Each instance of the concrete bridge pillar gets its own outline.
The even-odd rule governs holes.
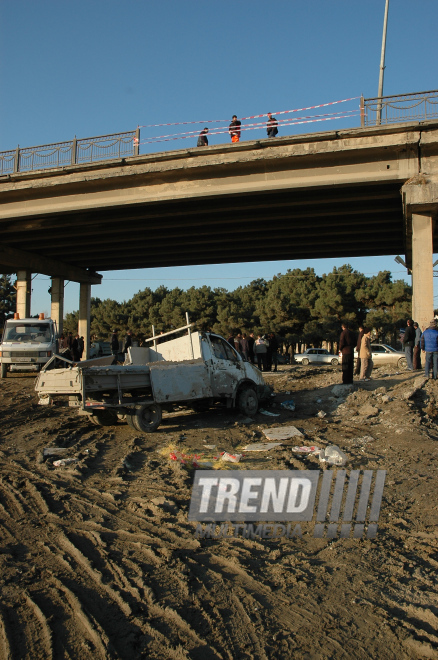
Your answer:
[[[28,270],[19,270],[17,273],[17,281],[16,285],[17,289],[16,302],[16,311],[19,315],[20,318],[26,318],[30,317],[31,311],[31,272]]]
[[[51,282],[51,318],[56,322],[59,335],[63,333],[64,298],[64,280],[56,277],[52,277]]]
[[[413,288],[412,309],[412,318],[418,322],[419,326],[422,330],[426,329],[434,315],[433,292],[433,228],[434,222],[431,215],[425,215],[416,213],[412,213],[412,284]]]
[[[438,176],[421,173],[407,181],[402,188],[402,193],[405,223],[406,263],[412,272],[413,293],[412,306],[412,317],[419,325],[422,330],[427,328],[434,315],[433,290],[433,263],[435,219],[438,214]]]
[[[90,323],[91,301],[91,284],[80,283],[80,290],[79,313],[78,334],[84,338],[84,353],[82,359],[88,359],[90,351]]]

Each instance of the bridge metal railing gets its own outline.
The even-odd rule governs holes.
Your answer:
[[[87,163],[135,155],[139,155],[140,129],[126,132],[82,139],[75,138],[70,141],[32,147],[21,148],[0,152],[0,175],[66,166],[67,165]]]
[[[438,117],[438,90],[421,92],[402,95],[381,97],[367,99],[361,98],[361,123],[362,127],[397,123],[409,121],[418,121],[436,118]]]

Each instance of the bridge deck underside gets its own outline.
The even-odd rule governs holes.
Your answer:
[[[287,190],[213,197],[202,197],[38,217],[5,224],[2,229],[2,240],[6,245],[46,257],[60,260],[72,265],[99,271],[124,269],[270,260],[371,256],[401,253],[405,250],[400,182],[315,189]]]

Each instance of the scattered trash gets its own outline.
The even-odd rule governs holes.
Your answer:
[[[249,417],[245,417],[237,421],[235,425],[239,425],[242,424],[247,425],[252,424],[254,423],[254,419]]]
[[[320,452],[319,457],[320,462],[326,462],[331,465],[342,466],[348,461],[348,458],[337,445],[330,445]]]
[[[264,415],[267,416],[280,416],[280,414],[278,413],[274,413],[267,411],[263,409],[259,409],[259,412]]]
[[[276,443],[260,443],[249,445],[243,448],[246,451],[257,451],[255,452],[263,451],[267,451],[271,449],[282,445],[281,441]]]
[[[297,453],[304,453],[318,455],[322,450],[315,446],[309,446],[311,447],[305,446],[294,446],[296,447],[292,447],[292,452]]]
[[[49,448],[44,448],[43,451],[43,457],[45,458],[50,456],[54,456],[61,455],[69,450],[69,448],[59,447],[51,447]]]
[[[211,450],[215,450],[217,447],[217,445],[211,444],[204,444],[203,446],[207,449]]]
[[[242,454],[234,454],[234,455],[227,452],[222,452],[221,455],[221,460],[228,462],[237,463],[242,459],[244,455]]]
[[[60,459],[53,462],[53,466],[58,467],[66,466],[72,464],[77,463],[79,459],[75,458],[67,458],[63,459]]]
[[[304,437],[302,433],[294,426],[288,426],[284,427],[276,427],[268,429],[264,429],[263,433],[268,440],[275,441],[285,440],[294,437]]]
[[[315,401],[318,403],[322,403],[324,401],[320,398],[319,398]]]
[[[317,417],[321,418],[325,418],[327,414],[327,413],[321,410],[317,413]]]
[[[295,411],[295,402],[292,400],[285,400],[287,401],[283,401],[280,405],[281,407],[291,411]]]

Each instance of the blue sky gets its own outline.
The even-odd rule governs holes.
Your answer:
[[[0,78],[1,82],[0,129],[0,150],[50,143],[135,129],[139,125],[214,119],[230,119],[234,113],[240,117],[300,108],[358,96],[373,97],[377,95],[385,0],[277,0],[273,3],[257,0],[183,0],[13,0],[0,0]],[[93,287],[93,295],[123,301],[146,286],[190,287],[205,284],[233,289],[258,277],[269,278],[290,268],[313,266],[318,274],[331,271],[333,266],[348,262],[363,273],[372,274],[384,269],[392,270],[395,280],[407,274],[391,257],[383,258],[273,262],[104,273],[104,284]],[[437,58],[433,54],[438,18],[438,0],[390,0],[384,88],[384,95],[438,89]],[[282,128],[281,135],[359,126],[358,116],[349,116],[342,119]],[[48,278],[38,275],[33,282],[32,313],[49,310]],[[142,153],[193,146],[196,139],[141,145]],[[142,129],[140,141],[145,142],[152,136],[181,132],[193,128],[179,126],[163,129]],[[66,288],[66,312],[78,308],[78,285],[71,283]],[[333,107],[355,113],[358,100]],[[211,135],[210,145],[228,141],[228,135]],[[248,138],[262,137],[262,129],[248,132]]]

